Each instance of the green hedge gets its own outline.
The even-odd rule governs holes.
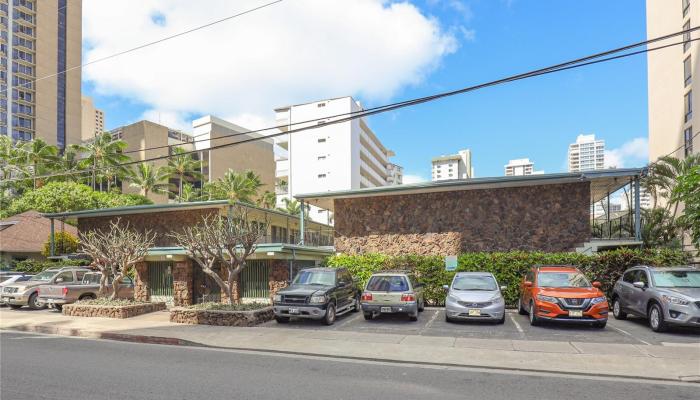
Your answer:
[[[58,261],[42,260],[33,260],[32,259],[20,261],[15,263],[12,269],[17,271],[35,274],[51,267],[76,266],[82,266],[89,265],[90,261],[85,259],[63,260]]]
[[[510,305],[516,304],[519,293],[519,284],[522,277],[531,266],[539,264],[557,264],[574,265],[580,268],[591,280],[600,281],[604,292],[609,296],[613,286],[625,269],[635,265],[678,265],[688,263],[688,258],[683,252],[665,249],[643,250],[620,249],[589,256],[577,253],[552,253],[519,251],[503,252],[464,253],[459,256],[457,271],[483,271],[492,272],[496,277],[500,285],[509,286],[504,292],[506,303]],[[372,273],[384,270],[407,270],[414,271],[420,282],[425,283],[425,300],[434,305],[443,304],[445,295],[442,285],[450,283],[454,274],[445,270],[443,258],[438,256],[419,256],[415,255],[393,256],[378,254],[364,255],[338,255],[328,258],[327,265],[334,267],[346,266],[363,287]]]

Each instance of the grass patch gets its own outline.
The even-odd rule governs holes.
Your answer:
[[[262,309],[270,306],[269,304],[261,303],[230,304],[211,302],[202,303],[190,306],[186,308],[197,310],[229,311],[252,311]]]
[[[108,298],[99,298],[95,299],[81,300],[75,304],[84,305],[109,306],[129,306],[136,305],[149,304],[146,302],[138,301],[131,299],[116,299],[112,300]]]

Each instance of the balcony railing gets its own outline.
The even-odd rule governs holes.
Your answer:
[[[592,233],[592,238],[597,239],[635,239],[635,228],[634,213],[628,213],[621,216],[609,219],[609,221],[605,220],[593,220],[591,225]],[[643,217],[641,220],[642,227],[644,223]]]
[[[322,232],[306,231],[304,237],[304,246],[333,246],[333,232]],[[300,233],[292,233],[287,235],[266,235],[260,238],[257,243],[259,244],[278,243],[299,245],[300,241]]]

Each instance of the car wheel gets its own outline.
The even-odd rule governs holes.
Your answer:
[[[408,316],[410,321],[414,322],[418,320],[418,312],[415,313],[417,314],[409,314]]]
[[[523,308],[521,303],[521,299],[519,297],[517,304],[518,311],[519,315],[526,315],[527,313]]]
[[[593,324],[593,327],[600,329],[602,329],[606,327],[607,321],[602,321],[598,322],[594,322]]]
[[[662,332],[666,331],[667,327],[664,318],[663,312],[661,308],[658,304],[654,303],[649,309],[648,316],[649,324],[652,330],[656,332]]]
[[[29,296],[28,303],[29,307],[33,309],[33,310],[37,310],[41,309],[46,308],[46,305],[40,305],[38,297],[38,292],[37,294],[36,292]]]
[[[455,321],[454,320],[448,316],[447,311],[445,311],[445,320],[447,323],[451,323]]]
[[[325,325],[331,325],[335,322],[336,316],[336,311],[335,304],[331,303],[329,303],[327,307],[325,316],[324,317],[323,321]]]
[[[363,313],[364,319],[367,320],[372,320],[373,318],[373,314],[371,313]]]
[[[361,305],[360,296],[361,295],[357,294],[354,300],[355,302],[352,312],[357,312],[361,311]]]
[[[529,313],[528,311],[529,317],[530,325],[535,326],[536,326],[540,323],[539,319],[536,315],[533,302],[531,302],[529,308]]]
[[[9,307],[13,310],[17,310],[21,308],[22,306],[23,305],[19,305],[9,304]]]
[[[506,315],[505,310],[501,319],[497,321],[497,324],[503,324],[505,323]]]
[[[425,308],[425,303],[424,299],[421,299],[418,306],[418,310],[419,312],[423,312]]]
[[[289,317],[275,317],[276,322],[281,324],[285,324],[289,322]]]
[[[618,320],[623,320],[627,318],[627,313],[623,312],[622,310],[619,298],[615,298],[613,301],[613,316]]]
[[[57,311],[61,312],[63,308],[63,306],[58,304],[54,304],[54,307]]]
[[[91,294],[87,294],[79,298],[79,300],[94,300],[96,298],[95,296]]]

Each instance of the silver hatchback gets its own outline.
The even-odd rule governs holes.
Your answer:
[[[505,322],[505,302],[501,292],[506,286],[499,286],[494,275],[487,272],[460,272],[455,275],[451,284],[443,286],[447,291],[445,311],[445,318],[448,323],[457,320],[477,320],[494,321],[501,324]]]
[[[662,267],[636,266],[625,271],[621,279],[617,281],[613,289],[612,302],[613,314],[616,319],[625,319],[629,313],[647,318],[651,329],[658,332],[666,330],[668,326],[672,325],[694,327],[700,327],[700,270],[692,267]]]

